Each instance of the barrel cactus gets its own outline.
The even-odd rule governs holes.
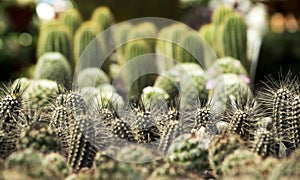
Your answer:
[[[70,173],[70,168],[67,163],[65,158],[62,155],[58,153],[52,152],[53,153],[46,154],[43,158],[41,167],[51,175],[51,178],[63,179],[64,178]]]
[[[114,21],[114,17],[111,11],[108,7],[104,6],[102,6],[95,9],[92,14],[91,20],[97,24],[97,26],[98,26],[103,30],[107,29],[110,25],[111,26]]]
[[[62,23],[63,24],[68,27],[73,35],[74,35],[76,31],[79,27],[83,20],[81,15],[79,11],[77,9],[73,8],[71,9],[69,9],[62,13],[59,17],[59,19]]]
[[[247,70],[245,68],[238,59],[233,58],[229,56],[227,57],[220,58],[212,65],[216,67],[216,68],[220,68],[223,73],[231,73],[239,75],[243,75],[247,76]]]
[[[96,87],[102,84],[109,83],[110,81],[110,80],[106,73],[102,70],[98,68],[94,67],[90,67],[84,69],[79,72],[76,78],[77,79],[77,83],[76,81],[78,88],[88,87],[86,86]]]
[[[48,52],[44,54],[38,59],[34,74],[34,79],[47,79],[55,81],[58,83],[60,83],[66,87],[70,87],[71,82],[72,70],[70,65],[68,61],[61,53],[57,52]]]

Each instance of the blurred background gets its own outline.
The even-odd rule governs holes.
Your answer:
[[[6,82],[21,76],[25,76],[30,69],[31,65],[36,63],[36,46],[39,33],[40,22],[55,18],[61,13],[72,7],[78,8],[84,19],[90,18],[92,11],[99,6],[104,5],[110,8],[115,17],[115,21],[119,22],[133,18],[150,16],[155,17],[162,17],[180,21],[197,30],[203,25],[210,22],[213,9],[221,4],[227,4],[232,6],[245,15],[248,25],[259,32],[261,38],[257,52],[257,62],[253,78],[257,83],[267,75],[271,73],[274,77],[278,77],[278,70],[285,72],[289,70],[298,75],[300,68],[300,0],[213,0],[113,0],[19,0],[0,0],[0,81]]]

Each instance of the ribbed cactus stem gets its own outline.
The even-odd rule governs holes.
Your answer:
[[[73,38],[72,38],[70,30],[65,26],[60,23],[52,23],[54,24],[46,25],[43,29],[43,25],[40,30],[41,30],[37,46],[37,58],[41,57],[44,53],[49,52],[59,52],[65,56],[73,69],[75,66],[73,55],[72,50],[73,52]]]
[[[230,15],[225,22],[223,32],[224,56],[230,56],[237,59],[241,61],[242,65],[249,71],[249,62],[247,56],[247,26],[245,20],[242,16],[238,15]]]
[[[70,32],[74,35],[76,31],[79,27],[83,20],[81,15],[79,11],[76,9],[69,9],[59,16],[59,20],[66,26],[69,28]]]
[[[292,120],[291,124],[292,132],[291,137],[290,137],[293,143],[294,149],[296,149],[300,144],[300,120],[299,122],[300,116],[300,96],[298,95],[296,95],[293,100],[292,103]]]
[[[111,26],[114,20],[114,17],[111,11],[108,7],[104,6],[103,6],[96,8],[93,12],[91,19],[93,21],[103,30],[107,29],[110,25]]]

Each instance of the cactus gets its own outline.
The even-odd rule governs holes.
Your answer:
[[[212,43],[214,43],[213,38],[214,27],[213,24],[206,24],[200,27],[202,28],[199,29],[199,33],[202,38],[211,46],[209,47],[213,47],[214,44]]]
[[[292,110],[298,108],[292,106],[295,98],[297,101],[298,87],[298,81],[296,77],[292,77],[292,74],[288,73],[284,78],[282,76],[279,81],[280,82],[275,81],[271,76],[267,78],[267,81],[263,83],[265,87],[260,91],[260,96],[258,99],[263,105],[267,110],[267,114],[272,118],[272,122],[274,127],[274,132],[279,140],[288,148],[288,152],[296,147],[297,131],[297,128],[292,128],[298,126],[294,123],[297,118],[292,115],[298,110]]]
[[[297,150],[287,159],[283,160],[280,164],[276,166],[271,173],[271,174],[268,179],[270,180],[289,179],[299,179],[300,175],[300,171],[299,154],[299,150]]]
[[[116,31],[114,33],[114,39],[115,43],[118,48],[117,51],[120,53],[117,55],[123,56],[125,52],[125,45],[127,42],[127,37],[129,33],[133,26],[133,25],[128,22],[124,22],[122,23],[117,25]],[[122,61],[121,59],[120,61]]]
[[[102,70],[95,67],[89,67],[91,68],[86,68],[80,71],[77,76],[77,84],[78,88],[81,88],[89,86],[94,87],[96,87],[102,84],[109,83],[110,81],[110,80],[106,73]]]
[[[93,126],[91,117],[88,113],[87,106],[84,100],[81,95],[75,92],[71,92],[66,94],[60,94],[57,98],[55,104],[54,103],[55,108],[53,112],[53,117],[51,120],[51,125],[54,129],[61,141],[65,153],[67,157],[67,162],[72,168],[74,172],[78,172],[83,167],[91,168],[94,156],[95,156],[96,150],[93,144],[95,139],[95,131]]]
[[[27,104],[25,104],[27,108],[32,109],[38,109],[43,108],[47,109],[48,108],[47,106],[52,98],[56,96],[58,90],[57,83],[53,81],[44,79],[40,79],[42,80],[33,80],[30,82],[30,86],[26,89],[22,95],[22,97]]]
[[[129,145],[125,147],[121,149],[122,150],[118,152],[116,156],[116,159],[120,161],[132,163],[143,163],[150,162],[157,159],[159,157],[156,157],[151,150],[143,146],[139,145]]]
[[[80,13],[77,9],[68,9],[68,10],[63,12],[59,17],[60,22],[69,28],[69,29],[73,36],[74,35],[76,31],[79,27],[83,20]]]
[[[197,33],[193,31],[187,31],[182,36],[179,42],[181,46],[177,46],[176,49],[176,53],[175,60],[179,62],[191,62],[198,63],[203,60],[204,56],[203,57],[204,51],[204,43],[203,41]]]
[[[1,146],[0,151],[0,159],[5,159],[10,154],[16,150],[17,142],[18,139],[21,131],[26,124],[25,120],[23,102],[24,104],[22,97],[21,99],[22,93],[22,91],[20,91],[20,84],[17,84],[14,88],[5,86],[3,86],[5,87],[0,89],[0,142]]]
[[[232,15],[228,17],[224,24],[223,35],[224,56],[230,56],[237,59],[241,61],[242,64],[248,71],[249,67],[249,62],[247,58],[247,26],[245,21],[243,17],[239,15],[235,14],[237,15]]]
[[[12,153],[6,160],[5,165],[6,169],[8,170],[12,170],[18,173],[23,174],[34,179],[50,179],[50,177],[42,167],[41,169],[43,155],[40,153],[31,149],[25,149],[25,150]]]
[[[174,164],[185,169],[187,171],[189,171],[197,173],[201,175],[203,171],[209,169],[208,154],[207,146],[210,139],[209,139],[202,133],[203,134],[196,132],[198,133],[192,133],[190,137],[185,141],[180,143],[168,156],[168,161],[172,164]]]
[[[177,78],[177,74],[178,74],[175,70],[171,69],[167,71],[162,73],[160,76],[158,76],[154,83],[153,87],[157,88],[161,88],[162,89],[166,92],[167,92],[170,97],[174,97],[179,94],[179,83]]]
[[[222,175],[221,166],[224,160],[229,154],[233,153],[236,149],[245,147],[242,141],[237,135],[231,134],[226,131],[219,135],[216,135],[211,141],[208,148],[209,156],[209,162],[210,166],[212,169],[215,176],[219,176]]]
[[[66,164],[66,159],[58,153],[52,153],[54,152],[47,154],[43,157],[41,167],[51,175],[51,178],[63,179],[64,178],[70,173],[70,169],[67,163]]]
[[[69,29],[60,23],[53,22],[53,25],[52,23],[47,25],[42,26],[40,30],[40,35],[38,40],[37,49],[37,58],[40,58],[44,53],[49,52],[59,52],[64,56],[65,56],[72,68],[72,70],[75,66],[75,64],[72,51],[73,51],[73,41],[70,30]]]
[[[239,175],[243,175],[253,176],[253,179],[263,179],[261,173],[260,175],[259,169],[262,163],[262,161],[261,157],[254,153],[248,150],[244,149],[237,149],[232,153],[227,156],[224,160],[221,165],[221,171],[224,177],[234,177]]]
[[[111,26],[114,21],[114,17],[112,13],[109,8],[105,6],[102,6],[95,9],[92,14],[91,20],[97,24],[101,29],[101,30],[105,30],[106,29],[110,26]]]
[[[97,25],[92,21],[87,21],[82,24],[76,32],[74,38],[74,54],[75,62],[78,64],[79,68],[83,69],[89,67],[100,67],[101,63],[100,60],[99,62],[101,56],[106,53],[107,50],[106,47],[104,39],[102,38],[97,37],[97,36],[102,30],[101,28],[97,27]],[[107,69],[107,65],[104,64],[102,67]],[[86,48],[88,48],[87,51],[86,50],[85,52]],[[80,59],[80,64],[79,62]]]
[[[245,75],[247,76],[248,74],[245,68],[238,59],[233,58],[228,56],[228,57],[219,58],[212,66],[216,67],[217,68],[221,68],[221,70],[224,74],[226,73],[230,73],[240,75]]]
[[[142,92],[141,98],[145,105],[146,109],[152,109],[158,106],[163,103],[169,99],[169,96],[162,88],[149,86],[147,87],[145,87]]]
[[[35,128],[31,126],[30,128],[23,129],[23,130],[20,135],[18,142],[18,149],[22,149],[31,148],[44,154],[50,152],[55,152],[60,150],[59,145],[59,144],[54,133],[51,128],[43,127],[39,129],[35,129]]]
[[[143,88],[147,86],[152,84],[154,82],[153,77],[149,74],[143,75],[144,72],[142,68],[148,67],[146,69],[155,72],[155,67],[153,63],[149,58],[149,56],[146,60],[144,56],[142,60],[139,56],[144,55],[150,53],[150,49],[146,41],[142,40],[139,40],[128,43],[125,48],[125,60],[131,64],[129,64],[128,68],[128,75],[127,79],[124,79],[125,83],[133,83],[132,86],[131,84],[127,84],[127,86],[131,85],[129,94],[130,98],[137,98],[139,97],[141,93]],[[137,58],[134,63],[130,63],[130,61],[135,58]]]
[[[36,79],[47,79],[55,81],[62,84],[66,87],[70,87],[71,82],[72,70],[70,65],[67,60],[61,53],[57,52],[49,52],[45,53],[38,59],[37,64],[35,68],[34,77]]]

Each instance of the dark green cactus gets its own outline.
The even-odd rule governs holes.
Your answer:
[[[47,79],[55,81],[58,83],[62,84],[66,87],[70,87],[72,85],[70,85],[72,80],[71,75],[72,77],[72,70],[70,65],[68,61],[61,53],[57,52],[48,52],[46,53],[45,53],[38,59],[37,64],[35,68],[34,77],[36,79]]]
[[[70,31],[67,27],[62,24],[58,22],[53,22],[53,23],[42,26],[41,26],[39,38],[37,46],[37,58],[41,57],[44,53],[49,52],[60,52],[61,54],[65,56],[72,68],[76,67],[75,66],[73,55],[73,39]]]
[[[80,13],[77,9],[69,9],[65,11],[59,16],[59,19],[62,23],[63,24],[69,28],[71,33],[74,35],[76,31],[79,27],[80,25],[83,21],[82,17]]]
[[[241,15],[236,14],[228,17],[224,24],[223,35],[224,56],[230,56],[237,59],[241,61],[242,65],[248,70],[249,70],[249,65],[250,65],[249,61],[247,57],[247,26],[245,20]]]

